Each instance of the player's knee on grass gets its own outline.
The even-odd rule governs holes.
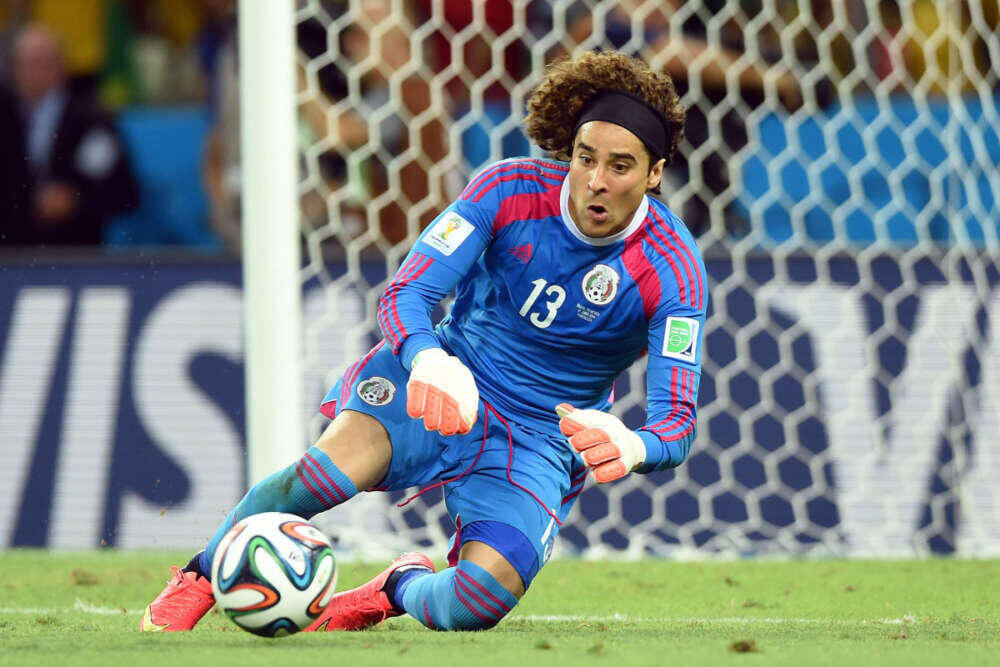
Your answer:
[[[539,570],[539,556],[531,541],[518,529],[498,521],[482,520],[462,526],[459,537],[461,541],[458,561],[455,567],[436,574],[418,578],[407,584],[397,598],[408,613],[430,628],[440,630],[481,630],[493,627],[515,606]]]
[[[429,628],[437,630],[484,630],[493,627],[517,604],[518,599],[498,582],[488,571],[471,561],[460,560],[456,566],[435,574],[423,576],[409,583],[402,595],[404,607],[408,613]]]
[[[476,630],[493,628],[517,604],[518,599],[498,582],[489,572],[470,561],[460,561],[455,568],[456,573],[453,582],[452,616],[455,630]]]

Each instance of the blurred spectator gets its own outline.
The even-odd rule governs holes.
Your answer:
[[[206,19],[197,41],[203,72],[208,82],[207,105],[211,128],[205,147],[204,166],[204,182],[211,204],[211,225],[232,253],[239,254],[241,245],[241,166],[238,52],[236,6],[234,0],[207,0],[204,4]],[[334,101],[347,95],[347,83],[336,67],[326,67],[319,75],[320,89],[299,106],[299,149],[303,150],[316,141],[331,139],[346,153],[367,142],[367,124],[358,113],[341,114],[337,123],[330,125],[327,112]],[[336,149],[324,153],[318,161],[320,174],[328,190],[336,190],[346,183],[346,161]],[[297,24],[297,42],[300,49],[309,56],[316,57],[327,48],[325,28],[314,20]],[[315,227],[327,224],[330,219],[321,195],[312,189],[303,196],[303,223]],[[297,69],[297,86],[300,92],[306,87],[305,75],[300,65]]]
[[[233,253],[238,254],[241,246],[241,196],[239,98],[238,81],[236,5],[234,0],[204,0],[205,22],[197,39],[199,55],[207,86],[206,104],[210,125],[209,135],[206,141],[203,167],[204,183],[210,206],[210,224],[215,232]]]
[[[105,59],[106,47],[108,6],[118,0],[31,0],[26,3],[30,22],[46,26],[60,46],[65,86],[73,93],[97,95],[100,79],[100,70]]]
[[[305,69],[304,60],[300,58],[297,69],[297,85],[299,93],[299,140],[307,187],[302,196],[303,225],[313,230],[329,225],[332,219],[339,220],[343,236],[350,238],[360,235],[367,228],[365,207],[371,192],[371,181],[365,169],[355,168],[349,180],[347,155],[368,143],[369,137],[368,123],[360,111],[344,103],[349,94],[349,84],[344,70],[338,64],[348,67],[343,63],[331,63],[317,70],[315,78],[311,79]],[[315,17],[297,23],[297,42],[300,53],[308,61],[322,56],[328,49],[327,28]],[[319,143],[329,147],[318,154],[312,164],[310,148]],[[334,15],[346,7],[328,4],[326,9]],[[330,206],[337,206],[337,211],[331,211]],[[336,199],[338,204],[332,204],[330,199]]]
[[[885,30],[884,43],[878,43],[879,73],[883,79],[892,78],[905,84],[908,78],[914,84],[918,83],[932,95],[943,95],[951,91],[972,92],[985,80],[994,80],[993,87],[999,88],[994,78],[999,64],[995,42],[1000,25],[1000,3],[996,0],[961,1],[952,3],[941,3],[934,0],[914,0],[910,3],[901,3],[897,0],[880,0],[878,10]]]
[[[411,215],[421,228],[430,222],[445,204],[441,179],[433,175],[427,165],[439,163],[448,153],[446,146],[447,129],[444,109],[431,109],[432,101],[431,77],[410,63],[413,26],[419,23],[411,6],[405,6],[402,12],[396,12],[390,0],[365,0],[352,6],[352,20],[340,34],[340,48],[347,61],[344,65],[358,77],[360,99],[351,98],[353,112],[368,126],[361,132],[350,131],[351,123],[341,118],[336,129],[341,142],[351,149],[351,138],[365,141],[363,150],[373,149],[373,154],[365,163],[364,174],[366,195],[370,202],[379,202],[376,211],[369,203],[368,218],[377,220],[381,235],[394,244],[406,239]],[[328,3],[330,11],[345,10],[345,3]],[[398,77],[412,67],[412,71],[390,86],[390,77]],[[423,117],[419,129],[409,120],[417,116]],[[335,101],[349,92],[345,85],[343,95],[335,96],[324,90]],[[394,187],[399,189],[389,197],[384,196]],[[371,118],[380,118],[376,125]],[[378,137],[377,144],[369,137]]]
[[[445,159],[447,130],[440,113],[425,117],[432,100],[428,77],[418,70],[391,87],[389,79],[410,67],[410,37],[414,24],[407,10],[396,12],[390,0],[365,0],[350,4],[344,0],[321,0],[314,17],[298,22],[296,33],[299,56],[297,71],[300,155],[306,155],[307,185],[301,200],[301,223],[308,228],[317,228],[339,219],[344,236],[353,237],[363,232],[366,224],[377,226],[379,236],[397,244],[407,237],[411,217],[419,227],[430,223],[443,204],[441,179],[432,175],[428,166]],[[235,4],[230,0],[211,0],[216,19],[203,30],[203,62],[210,86],[209,104],[214,121],[211,136],[206,147],[205,180],[213,208],[212,225],[234,253],[240,251],[240,180],[239,109]],[[341,55],[312,73],[305,65],[328,51],[332,37]],[[355,151],[363,151],[363,159],[351,160],[353,170],[348,177],[348,157]],[[410,118],[423,116],[419,130],[411,126]]]
[[[113,15],[108,18],[108,52],[102,72],[106,97],[118,87],[112,85],[116,80],[128,83],[130,66],[135,72],[135,86],[145,104],[200,104],[207,93],[201,63],[203,58],[201,38],[205,33],[205,26],[213,17],[212,4],[203,0],[128,0],[117,16],[126,15],[128,25],[116,25]],[[130,53],[122,54],[123,48],[127,48]]]
[[[104,225],[112,216],[137,206],[138,193],[120,138],[111,118],[99,109],[91,96],[74,91],[68,86],[63,57],[56,37],[47,28],[34,24],[23,29],[14,41],[12,70],[16,96],[1,100],[0,118],[11,118],[23,138],[21,159],[27,166],[28,194],[28,214],[22,221],[15,218],[0,220],[2,243],[10,245],[92,245],[101,243]]]
[[[236,3],[232,0],[204,0],[205,21],[197,39],[199,58],[207,84],[206,107],[211,125],[204,152],[204,184],[210,200],[212,227],[232,253],[239,254],[242,240],[241,215],[241,180],[240,113]],[[346,81],[331,80],[331,71],[340,72],[335,68],[327,68],[321,79],[321,91],[300,108],[299,148],[331,135],[337,136],[328,125],[326,112],[331,103],[327,96],[338,98],[346,95]],[[326,49],[325,29],[321,25],[307,21],[297,25],[297,43],[307,54],[318,55]],[[344,184],[346,168],[343,158],[335,151],[329,151],[319,162],[330,189],[336,189]],[[303,202],[306,221],[318,226],[329,222],[325,208],[315,196],[306,196]],[[354,139],[347,147],[355,148],[368,140],[364,120],[357,117],[353,125],[361,129],[350,133]],[[300,66],[296,72],[300,91],[305,85],[304,75]]]
[[[27,229],[29,209],[28,187],[29,177],[27,168],[25,138],[21,129],[21,123],[17,111],[16,97],[0,83],[0,144],[3,148],[0,152],[0,246],[14,242],[9,237],[11,232]]]
[[[11,85],[11,74],[10,69],[12,58],[13,44],[18,32],[30,21],[29,6],[30,0],[9,0],[0,3],[0,87]]]
[[[514,89],[532,75],[530,47],[536,22],[544,19],[544,9],[539,9],[539,3],[523,9],[527,30],[496,55],[502,55],[502,62],[494,63],[494,43],[509,37],[508,31],[515,27],[515,8],[511,0],[485,0],[476,6],[466,0],[449,0],[441,4],[428,0],[413,0],[415,24],[421,25],[430,21],[437,27],[425,41],[425,55],[432,72],[441,73],[453,66],[463,75],[449,77],[444,87],[452,115],[456,120],[475,119],[461,134],[462,155],[473,172],[491,159],[529,155],[531,148],[518,123],[511,123],[499,142],[500,155],[493,155],[490,133],[494,128],[512,116],[519,120],[523,114],[523,99],[515,100]],[[470,34],[469,27],[480,14],[482,22]],[[468,85],[470,75],[478,83],[489,84],[480,88]],[[459,178],[458,189],[463,188],[470,173]],[[454,48],[457,34],[464,34],[459,49]],[[522,86],[522,97],[529,91],[528,86]],[[453,64],[453,54],[461,59]]]

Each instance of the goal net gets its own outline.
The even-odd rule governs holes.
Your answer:
[[[340,374],[378,340],[376,301],[418,234],[480,167],[504,157],[537,153],[519,130],[526,100],[548,62],[584,50],[617,48],[672,74],[688,111],[686,139],[664,179],[662,198],[694,231],[705,255],[711,292],[699,406],[699,431],[688,462],[678,468],[601,487],[588,483],[558,542],[557,553],[623,557],[782,554],[877,555],[1000,554],[1000,419],[1000,362],[995,335],[1000,179],[998,0],[712,0],[555,0],[299,0],[296,5],[300,175],[307,414],[314,439],[326,424],[315,407]],[[452,530],[439,490],[397,509],[405,494],[367,494],[319,519],[345,550],[367,557],[415,545],[441,553]],[[644,370],[639,363],[617,380],[614,411],[634,428],[644,420]]]

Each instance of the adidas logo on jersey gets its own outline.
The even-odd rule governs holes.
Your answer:
[[[520,245],[511,248],[510,251],[516,258],[525,263],[529,263],[532,257],[533,248],[531,243]]]

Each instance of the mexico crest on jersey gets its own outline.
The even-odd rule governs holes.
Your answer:
[[[374,376],[360,382],[356,390],[359,397],[368,404],[375,406],[380,406],[388,403],[393,399],[396,389],[395,385],[389,380],[383,377],[378,376]]]
[[[597,264],[583,277],[582,286],[584,295],[588,301],[596,305],[606,305],[615,297],[620,281],[620,276],[612,267],[602,264]]]

